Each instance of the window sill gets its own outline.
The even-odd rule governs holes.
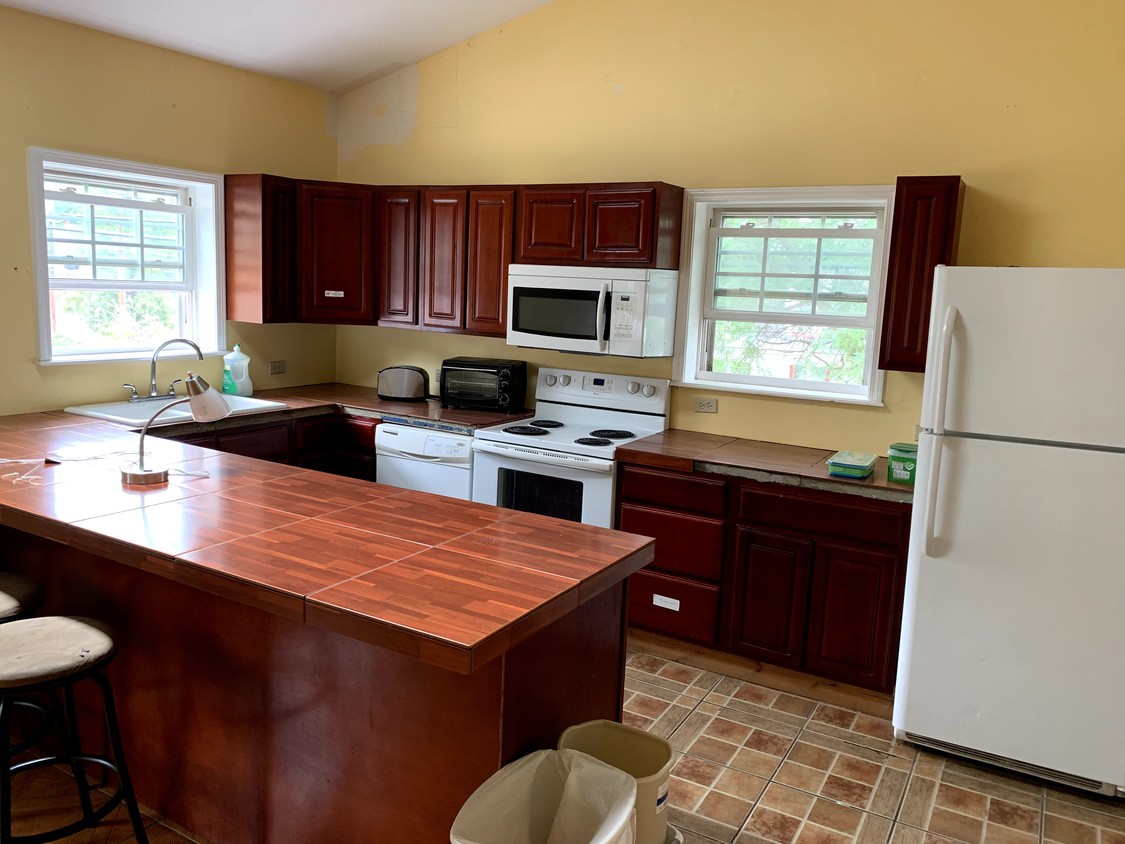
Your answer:
[[[152,358],[152,351],[139,351],[115,354],[97,354],[69,356],[37,361],[38,366],[44,367],[83,364],[105,364],[121,362],[150,362]],[[159,361],[170,359],[199,360],[194,353],[173,352],[161,352]],[[215,357],[221,357],[228,352],[221,350],[204,350],[204,358]]]
[[[798,389],[790,389],[743,385],[736,385],[727,383],[701,380],[673,380],[671,385],[676,387],[702,391],[735,393],[745,395],[775,398],[825,402],[874,407],[885,407],[882,397],[877,399],[863,396],[833,395]]]

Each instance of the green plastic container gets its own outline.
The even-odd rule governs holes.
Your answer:
[[[866,478],[872,474],[877,458],[876,454],[850,451],[839,451],[830,456],[826,461],[830,475],[860,479]]]
[[[888,470],[887,478],[889,482],[907,484],[914,484],[917,464],[917,443],[898,442],[888,447]]]

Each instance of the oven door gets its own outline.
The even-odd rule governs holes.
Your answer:
[[[474,440],[474,452],[472,501],[609,528],[612,527],[614,494],[616,473],[614,461],[541,451],[479,440]]]

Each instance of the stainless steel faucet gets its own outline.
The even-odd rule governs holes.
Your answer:
[[[200,361],[204,359],[202,352],[198,346],[193,341],[183,338],[174,338],[159,345],[153,352],[150,367],[150,393],[145,396],[138,395],[136,388],[131,384],[123,384],[123,388],[130,390],[129,402],[142,401],[153,399],[163,399],[175,395],[175,385],[183,379],[177,379],[171,382],[166,393],[158,392],[156,381],[156,371],[157,357],[164,348],[172,344],[181,343],[190,346],[196,353]]]

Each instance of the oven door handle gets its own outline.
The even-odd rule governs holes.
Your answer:
[[[597,305],[596,323],[598,335],[598,347],[600,352],[606,352],[609,338],[609,327],[607,311],[606,309],[609,296],[609,283],[602,283]]]
[[[481,440],[473,440],[473,451],[505,457],[514,461],[569,467],[577,470],[611,474],[614,470],[614,462],[610,460],[584,457],[502,444]]]

